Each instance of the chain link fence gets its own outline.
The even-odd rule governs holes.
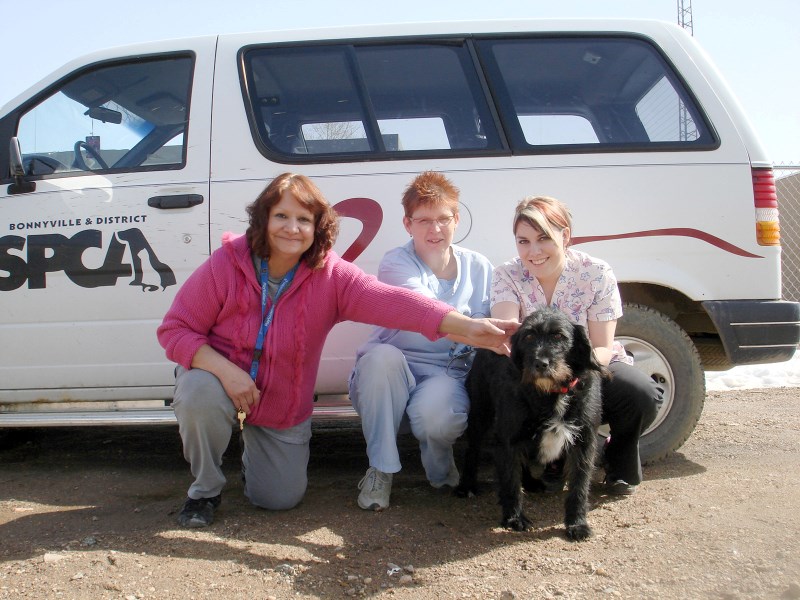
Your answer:
[[[783,163],[774,164],[774,170],[780,215],[782,258],[782,295],[784,300],[800,301],[800,163],[787,164]]]

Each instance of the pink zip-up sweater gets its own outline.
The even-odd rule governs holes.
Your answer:
[[[292,427],[308,419],[312,412],[315,380],[326,336],[336,323],[347,320],[418,332],[432,340],[439,339],[438,327],[451,306],[408,290],[384,284],[330,251],[321,269],[312,270],[302,261],[291,284],[279,299],[264,345],[256,381],[261,394],[261,400],[248,418],[247,423],[279,429]],[[261,320],[261,291],[246,238],[242,236],[225,242],[182,285],[156,334],[169,359],[189,369],[196,351],[206,343],[248,373]]]

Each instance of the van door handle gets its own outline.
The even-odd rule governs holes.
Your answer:
[[[148,199],[148,206],[161,209],[167,209],[188,208],[203,203],[204,199],[202,195],[196,194],[182,194],[180,195],[158,196],[152,197]]]

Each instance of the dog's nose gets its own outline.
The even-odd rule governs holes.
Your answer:
[[[549,360],[539,358],[541,359],[536,359],[534,363],[535,367],[538,371],[541,371],[547,369],[549,365]]]

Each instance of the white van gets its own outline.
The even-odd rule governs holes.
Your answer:
[[[699,419],[704,399],[704,368],[788,360],[800,341],[799,305],[781,300],[778,214],[771,165],[735,99],[703,51],[677,25],[639,21],[518,21],[405,25],[243,34],[167,41],[102,51],[69,63],[0,109],[0,427],[171,422],[172,370],[154,333],[181,282],[220,244],[223,231],[244,232],[246,206],[279,172],[294,171],[311,176],[342,216],[342,232],[335,250],[372,273],[386,250],[405,243],[400,196],[405,185],[422,170],[441,170],[462,190],[462,219],[455,240],[501,264],[516,254],[511,226],[514,205],[528,194],[554,195],[574,210],[574,245],[609,262],[617,274],[626,309],[617,331],[639,366],[666,388],[664,405],[642,443],[644,459],[655,459],[680,446]],[[342,323],[329,336],[317,381],[317,417],[353,416],[345,392],[355,350],[369,332],[367,326]]]

